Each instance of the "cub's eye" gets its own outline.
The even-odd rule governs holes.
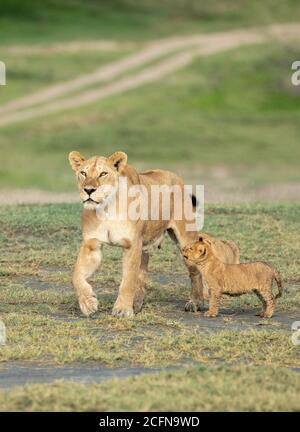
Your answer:
[[[100,173],[99,178],[102,177],[106,176],[108,173],[103,171],[103,172]]]
[[[85,177],[86,177],[86,172],[82,171],[80,171],[80,174]]]

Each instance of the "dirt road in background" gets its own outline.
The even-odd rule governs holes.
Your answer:
[[[120,94],[131,89],[135,89],[149,83],[155,82],[179,69],[183,68],[193,61],[196,57],[209,55],[239,46],[264,42],[270,39],[284,41],[300,37],[300,24],[283,24],[266,27],[190,36],[175,37],[149,42],[138,52],[124,58],[101,67],[91,73],[82,75],[69,81],[56,84],[24,97],[11,101],[0,107],[0,127],[62,111],[77,108],[116,94]],[[270,184],[253,188],[248,185],[242,185],[240,181],[230,175],[219,177],[220,172],[216,169],[217,175],[206,175],[197,169],[197,173],[191,174],[191,168],[187,167],[179,170],[175,167],[168,167],[182,176],[186,184],[200,184],[205,183],[205,202],[231,202],[272,201],[291,202],[300,201],[300,183],[282,183]],[[0,195],[0,204],[27,203],[62,203],[79,201],[77,193],[54,193],[38,190],[1,190]],[[18,46],[8,48],[13,52],[35,53],[44,55],[48,52],[77,52],[81,49],[87,50],[115,49],[129,46],[130,42],[98,41],[77,41],[70,44],[61,43],[46,47],[40,46]]]
[[[235,181],[229,181],[227,185],[220,181],[218,185],[206,178],[202,178],[202,183],[200,179],[199,185],[204,183],[205,191],[205,203],[232,203],[255,202],[275,202],[279,203],[296,202],[300,203],[300,183],[273,183],[254,188],[249,188],[241,186],[240,182]],[[60,203],[80,203],[79,197],[77,192],[67,193],[60,193],[29,189],[27,190],[0,190],[0,205],[19,204],[37,204]],[[188,178],[184,178],[186,184],[194,184],[189,182]]]
[[[247,44],[259,43],[276,38],[283,40],[300,37],[300,24],[286,24],[246,30],[237,30],[225,32],[190,36],[175,37],[153,42],[140,51],[125,58],[102,67],[91,73],[82,75],[72,80],[51,86],[33,94],[9,102],[0,108],[0,127],[28,120],[71,109],[75,109],[92,103],[107,97],[122,93],[159,80],[179,69],[184,68],[193,61],[196,57],[208,55]],[[85,87],[94,85],[93,89],[85,91]],[[66,94],[76,92],[76,94],[63,98]],[[145,66],[149,63],[158,61],[155,65]],[[143,67],[138,72],[132,70]],[[121,76],[130,72],[129,76]],[[95,85],[102,84],[99,88]]]

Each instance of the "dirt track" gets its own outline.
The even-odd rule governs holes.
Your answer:
[[[153,83],[173,72],[185,67],[197,57],[211,54],[243,45],[263,42],[271,38],[285,39],[300,37],[300,24],[287,24],[285,25],[275,25],[261,29],[237,30],[219,33],[191,36],[185,36],[165,39],[151,43],[138,53],[102,67],[91,73],[80,76],[75,79],[57,84],[30,95],[7,103],[0,108],[0,126],[3,126],[59,112],[64,110],[77,108],[116,94],[137,88],[148,83]],[[84,87],[103,83],[113,81],[96,88],[84,92]],[[74,91],[76,95],[54,100]],[[145,66],[150,62],[160,60],[155,65]],[[124,77],[120,75],[130,72],[133,68],[133,72],[128,76]],[[134,72],[136,67],[142,67],[142,71]],[[180,53],[173,54],[180,49]]]
[[[0,127],[11,124],[86,105],[101,99],[133,89],[137,88],[148,83],[153,83],[173,72],[188,65],[196,57],[208,55],[243,45],[263,42],[270,38],[282,41],[300,37],[300,24],[287,24],[285,25],[275,25],[264,28],[232,31],[190,36],[174,37],[150,42],[140,51],[124,58],[104,66],[91,73],[82,75],[75,79],[50,86],[38,92],[12,101],[0,107]],[[300,184],[281,184],[262,186],[256,189],[251,189],[238,183],[232,179],[227,182],[221,181],[216,188],[215,179],[206,178],[205,185],[206,189],[205,194],[206,202],[273,201],[300,201]],[[14,190],[10,191],[0,191],[0,204],[19,203],[51,203],[78,202],[78,197],[76,193],[54,193],[37,190]],[[78,41],[71,44],[58,44],[48,47],[31,47],[32,51],[38,53],[44,49],[43,53],[55,51],[62,52],[68,52],[84,48],[89,50],[116,48],[116,43],[100,41],[82,42]],[[180,173],[188,184],[199,183],[199,179],[189,178],[189,171]],[[19,46],[9,48],[18,52],[23,49]],[[85,90],[86,86],[95,85],[92,90]],[[26,52],[30,52],[30,47],[23,47]]]
[[[263,202],[300,202],[300,183],[278,183],[265,185],[255,189],[251,189],[242,187],[237,183],[235,187],[232,183],[230,186],[225,185],[220,181],[219,185],[211,184],[210,179],[205,179],[205,202],[220,203]],[[58,193],[32,189],[30,190],[0,190],[0,205],[15,204],[36,204],[59,203],[79,203],[79,198],[78,193]],[[186,184],[194,184],[188,178],[184,177]]]

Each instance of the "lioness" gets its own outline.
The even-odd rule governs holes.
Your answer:
[[[221,261],[214,255],[210,239],[201,239],[190,245],[183,248],[183,254],[186,259],[197,265],[202,274],[209,288],[210,294],[209,309],[204,315],[207,317],[215,317],[218,313],[220,301],[222,294],[232,295],[234,296],[243,294],[253,292],[259,297],[263,305],[263,310],[256,315],[268,318],[272,317],[274,312],[276,299],[281,297],[283,290],[281,277],[277,271],[269,264],[262,262],[256,262],[244,264],[226,264]],[[272,291],[272,286],[273,280],[276,280],[278,287],[278,294],[274,297]]]
[[[101,260],[101,251],[103,244],[117,245],[123,247],[123,274],[118,296],[113,308],[112,314],[116,316],[131,316],[141,310],[145,293],[145,285],[149,256],[149,247],[154,245],[159,246],[166,231],[180,248],[199,238],[196,230],[191,231],[187,230],[187,224],[191,224],[195,220],[186,220],[184,214],[182,220],[178,220],[174,216],[175,205],[172,196],[170,202],[170,214],[168,219],[163,218],[160,210],[157,220],[151,220],[150,218],[131,220],[126,212],[117,206],[114,220],[107,219],[105,211],[99,211],[99,207],[108,209],[122,197],[122,191],[119,186],[119,177],[126,178],[129,186],[143,186],[148,192],[153,185],[179,186],[182,191],[184,185],[181,179],[172,172],[161,170],[151,170],[139,173],[127,163],[127,155],[123,152],[115,152],[110,157],[96,156],[86,160],[79,152],[74,151],[69,154],[69,160],[72,168],[76,173],[81,199],[83,203],[82,221],[83,239],[73,275],[73,283],[82,313],[88,316],[96,312],[98,307],[98,302],[91,286],[87,281],[97,269]],[[187,304],[186,309],[199,309],[203,303],[203,291],[201,275],[194,263],[186,262],[189,272],[192,286],[191,299]],[[114,187],[116,192],[113,196],[107,191],[109,185]],[[192,199],[183,193],[183,204]]]

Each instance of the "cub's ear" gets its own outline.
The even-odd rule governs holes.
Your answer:
[[[201,235],[198,240],[200,241],[198,242],[203,242],[203,237]]]
[[[80,153],[76,151],[72,151],[69,155],[69,161],[71,166],[74,171],[77,171],[85,160],[85,159]]]
[[[210,246],[211,246],[212,243],[211,242],[209,239],[204,239],[203,242],[204,243]]]
[[[126,166],[128,157],[126,153],[119,151],[114,153],[108,158],[108,160],[117,171],[121,172],[124,167]]]

